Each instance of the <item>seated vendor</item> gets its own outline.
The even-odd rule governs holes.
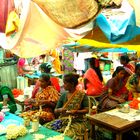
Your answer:
[[[0,86],[0,110],[2,110],[4,106],[7,108],[9,108],[11,113],[15,113],[15,112],[17,109],[16,103],[13,95],[11,89],[6,86]]]
[[[35,98],[30,98],[32,99],[28,100],[28,105],[31,105],[32,107],[32,109],[26,112],[24,112],[20,115],[23,116],[21,117],[28,116],[32,119],[32,117],[37,116],[39,117],[39,120],[41,124],[42,124],[49,121],[53,120],[55,117],[53,111],[54,113],[54,109],[57,102],[59,98],[59,93],[52,85],[50,80],[50,76],[48,74],[44,73],[42,73],[39,79],[41,89],[37,93],[35,96]]]
[[[74,139],[80,140],[83,139],[84,134],[87,128],[87,122],[84,116],[85,116],[86,113],[88,113],[88,99],[86,95],[83,91],[77,89],[77,87],[79,75],[75,74],[66,74],[68,75],[64,75],[64,79],[63,79],[65,91],[66,92],[62,93],[60,98],[56,105],[55,112],[59,117],[59,119],[57,119],[44,125],[46,127],[57,131],[63,133],[65,132],[65,136],[66,135]],[[69,127],[67,131],[66,132],[65,130],[68,123],[69,125]]]
[[[39,67],[39,68],[41,72],[42,73],[46,73],[50,75],[50,79],[52,84],[59,93],[60,91],[59,78],[58,78],[54,76],[53,77],[51,71],[52,67],[51,63],[47,62],[46,63],[42,63]],[[32,98],[34,98],[36,93],[37,93],[40,87],[40,83],[39,80],[37,80],[34,88],[32,92]]]
[[[125,102],[128,101],[128,90],[126,89],[124,79],[126,72],[124,68],[125,67],[119,66],[118,66],[115,71],[112,78],[109,80],[108,81],[106,87],[107,88],[105,92],[101,98],[98,108],[99,108],[99,111],[104,111],[112,109],[116,107],[120,104]]]

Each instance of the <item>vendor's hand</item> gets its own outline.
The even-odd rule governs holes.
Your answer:
[[[29,99],[27,99],[29,103],[35,103],[36,102],[35,99],[31,98]]]
[[[77,110],[73,110],[69,111],[66,111],[67,114],[73,114],[77,113]]]
[[[121,98],[117,101],[120,103],[124,103],[125,101],[126,100]]]
[[[62,113],[65,114],[66,113],[66,109],[60,108],[55,110],[57,111],[56,112]]]

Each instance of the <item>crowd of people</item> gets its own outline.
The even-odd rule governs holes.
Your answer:
[[[34,89],[33,89],[31,98],[25,100],[25,109],[20,116],[24,117],[25,116],[29,116],[31,120],[34,116],[38,117],[40,124],[48,128],[63,133],[71,118],[71,122],[69,128],[65,133],[68,136],[76,140],[82,140],[84,134],[89,127],[88,120],[87,122],[85,116],[89,111],[89,105],[88,96],[93,96],[93,97],[98,95],[98,110],[101,112],[115,108],[120,104],[136,98],[140,97],[140,63],[131,63],[128,56],[120,56],[120,66],[118,66],[112,75],[112,78],[107,81],[105,84],[103,78],[100,68],[99,58],[89,58],[89,67],[85,73],[81,76],[75,73],[71,73],[63,74],[63,91],[59,83],[59,78],[52,75],[51,71],[52,67],[50,63],[46,62],[39,65],[40,75],[39,79],[36,81]],[[0,92],[0,111],[6,104],[10,108],[10,112],[13,113],[17,110],[16,103],[12,94],[11,90],[7,87],[1,85]],[[26,62],[22,60],[17,64],[21,66]]]

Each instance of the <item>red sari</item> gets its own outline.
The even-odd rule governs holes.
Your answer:
[[[117,81],[116,82],[115,78],[111,78],[107,83],[106,87],[107,89],[106,93],[103,95],[101,100],[99,104],[99,109],[100,111],[104,111],[112,109],[118,106],[119,102],[115,100],[111,99],[108,93],[108,90],[112,90],[112,95],[110,96],[113,96],[119,99],[120,98],[125,100],[126,102],[128,99],[128,92],[127,88],[126,88],[123,80]]]
[[[88,80],[88,81],[86,85],[87,90],[86,94],[89,96],[96,96],[102,94],[105,89],[104,85],[103,85],[95,71],[96,70],[94,70],[91,68],[89,68],[86,72],[84,76],[84,78]]]

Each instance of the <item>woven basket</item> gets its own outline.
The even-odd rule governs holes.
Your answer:
[[[64,27],[69,28],[74,28],[78,26],[82,25],[88,22],[96,17],[99,11],[99,7],[97,2],[94,0],[32,0],[39,5],[48,16],[58,24]]]

